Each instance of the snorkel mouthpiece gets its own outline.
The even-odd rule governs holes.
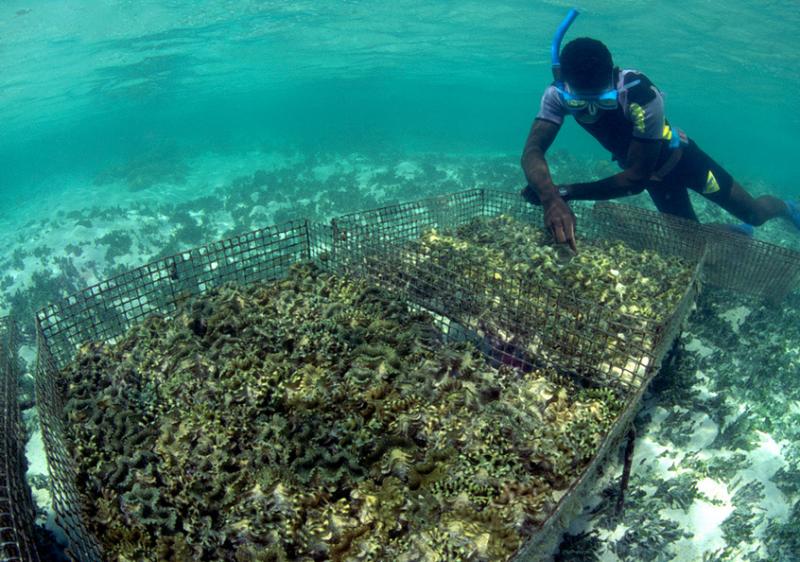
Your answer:
[[[551,49],[551,63],[553,76],[556,82],[561,82],[561,68],[559,55],[561,43],[565,34],[573,22],[580,13],[575,9],[571,8],[559,26],[553,38]]]

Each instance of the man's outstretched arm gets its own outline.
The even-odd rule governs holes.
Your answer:
[[[535,189],[539,199],[543,204],[559,196],[550,174],[549,168],[545,159],[544,155],[555,139],[561,126],[548,120],[536,118],[533,123],[525,144],[521,160],[521,165],[526,178],[529,185]]]
[[[544,208],[545,226],[551,230],[557,243],[567,243],[576,251],[575,234],[575,216],[559,194],[553,182],[544,155],[546,151],[551,145],[561,126],[545,119],[535,119],[525,145],[521,160],[521,165],[529,185],[535,189],[539,200]]]
[[[592,182],[573,184],[565,186],[568,199],[604,200],[637,194],[644,190],[648,181],[654,172],[660,153],[662,145],[661,141],[641,140],[634,138],[631,142],[627,156],[628,167],[619,173],[604,179]]]

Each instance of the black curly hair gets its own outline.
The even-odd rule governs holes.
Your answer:
[[[613,63],[610,51],[601,41],[587,37],[582,37],[573,40],[566,44],[560,54],[561,70],[561,78],[573,87],[584,90],[597,90],[607,87],[613,68]]]

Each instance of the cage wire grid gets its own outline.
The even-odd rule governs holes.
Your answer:
[[[475,263],[475,277],[465,280],[429,265],[433,280],[414,286],[414,277],[399,269],[386,274],[387,257],[396,254],[397,245],[421,235],[427,228],[453,228],[474,218],[505,213],[524,221],[542,223],[541,209],[527,205],[517,194],[485,190],[473,190],[339,217],[326,226],[303,221],[274,226],[196,248],[152,263],[87,288],[40,311],[36,317],[38,358],[36,373],[37,398],[50,469],[56,518],[70,540],[71,555],[77,560],[102,560],[98,543],[83,523],[81,508],[87,500],[76,489],[74,464],[66,449],[62,422],[63,396],[58,384],[58,374],[82,344],[94,341],[112,342],[134,323],[153,313],[169,315],[182,301],[228,282],[245,283],[282,278],[292,264],[312,261],[335,273],[366,276],[432,313],[449,335],[464,334],[483,344],[483,351],[499,362],[506,362],[523,369],[533,367],[529,357],[515,349],[516,340],[549,331],[553,325],[538,319],[520,321],[520,315],[532,317],[546,310],[564,311],[558,320],[563,326],[585,326],[593,323],[592,308],[575,296],[549,290],[536,306],[528,304],[532,288],[524,279],[512,279],[498,288]],[[600,447],[604,457],[619,439],[636,410],[641,395],[688,314],[696,294],[699,275],[708,257],[709,233],[691,223],[624,206],[605,204],[576,207],[580,231],[589,236],[617,238],[696,262],[691,282],[673,313],[663,323],[640,322],[647,336],[620,348],[636,354],[635,381],[626,390],[627,406]],[[569,500],[576,501],[592,470],[603,461],[599,452],[530,543],[544,544],[546,534],[551,542],[557,520],[565,518]],[[479,321],[486,321],[485,298],[475,299],[481,287],[491,286],[495,323],[518,330],[517,339],[510,342],[496,341]],[[566,347],[560,356],[584,354],[592,365],[599,343],[589,342],[583,347]],[[765,290],[766,279],[761,287],[747,286],[764,296],[781,292]],[[450,291],[436,295],[436,283],[446,281]],[[717,243],[741,245],[739,240],[716,237]],[[796,267],[800,260],[797,253],[783,254]],[[597,342],[609,343],[610,333],[596,334]],[[566,368],[586,375],[579,362]],[[637,230],[650,229],[650,237],[636,236]],[[771,247],[761,248],[761,254],[776,253]],[[737,270],[729,265],[722,280]],[[608,384],[610,380],[600,377],[597,384]],[[519,552],[530,554],[529,546]],[[715,255],[725,255],[720,248]]]
[[[714,225],[700,224],[667,215],[660,215],[644,209],[630,207],[616,203],[601,202],[594,205],[593,214],[600,217],[608,237],[620,240],[635,249],[641,249],[642,241],[637,235],[637,223],[645,219],[663,234],[662,239],[673,239],[668,247],[662,247],[658,250],[693,259],[705,252],[702,274],[702,280],[705,285],[732,291],[777,305],[789,293],[797,289],[800,284],[800,253],[777,245],[743,236]]]
[[[365,277],[399,296],[454,322],[476,335],[478,345],[493,361],[526,368],[555,366],[591,380],[596,384],[618,384],[623,387],[641,385],[648,364],[655,363],[650,343],[658,339],[658,326],[649,320],[623,315],[600,324],[607,316],[598,307],[579,299],[520,277],[505,276],[499,280],[479,263],[474,263],[467,274],[454,278],[452,269],[426,259],[416,261],[417,255],[405,253],[402,249],[384,245],[377,248],[367,245],[360,249],[361,257],[341,264],[348,274]],[[604,350],[618,349],[618,357],[606,356],[607,366],[602,368]]]
[[[486,344],[506,362],[555,366],[586,378],[597,384],[615,384],[625,387],[638,387],[660,360],[660,352],[683,319],[671,313],[657,321],[634,314],[608,313],[603,306],[557,287],[551,287],[527,275],[489,271],[483,263],[458,263],[456,267],[446,267],[450,257],[446,251],[432,256],[413,245],[426,232],[456,228],[476,219],[507,215],[525,223],[542,224],[541,208],[530,206],[515,194],[495,191],[474,190],[342,216],[333,221],[333,237],[342,268],[352,274],[361,274],[454,320],[482,336]],[[693,268],[691,280],[683,289],[682,304],[699,280],[706,253],[705,240],[692,223],[677,221],[645,210],[632,214],[626,233],[610,219],[608,212],[581,205],[576,209],[583,239],[616,241],[616,233],[625,234],[636,243],[635,250],[651,250],[685,259]],[[677,311],[689,310],[681,304]]]
[[[768,299],[780,299],[800,282],[800,253],[777,245],[745,237],[714,225],[701,224],[677,217],[619,203],[601,201],[590,205],[584,202],[574,202],[579,234],[591,238],[603,237],[624,242],[631,247],[638,250],[653,249],[662,254],[673,255],[696,262],[706,254],[703,270],[703,283]],[[486,195],[486,212],[491,215],[503,212],[511,215],[519,220],[541,224],[543,220],[542,208],[523,203],[514,193],[489,191]]]
[[[542,222],[541,212],[519,203],[516,195],[499,192],[463,192],[448,196],[354,214],[337,219],[333,224],[334,238],[342,268],[352,274],[363,275],[415,302],[471,329],[471,333],[483,336],[483,350],[499,361],[527,370],[543,362],[519,353],[514,342],[553,334],[550,347],[564,339],[573,341],[559,356],[549,358],[544,364],[590,376],[591,382],[604,385],[619,383],[621,378],[597,371],[595,358],[598,350],[607,348],[609,342],[622,343],[628,355],[638,359],[633,366],[626,366],[632,380],[623,386],[626,405],[590,464],[570,486],[541,527],[523,545],[513,560],[535,560],[555,551],[560,537],[603,461],[625,436],[646,387],[689,314],[698,290],[700,273],[706,253],[705,240],[690,224],[666,220],[654,213],[643,212],[630,228],[640,249],[649,249],[681,257],[695,263],[691,277],[675,310],[662,323],[623,314],[620,324],[642,326],[637,338],[619,339],[619,326],[604,330],[596,328],[603,312],[597,305],[522,277],[510,281],[507,277],[500,282],[481,264],[474,264],[466,276],[463,269],[455,272],[428,260],[413,263],[419,256],[405,249],[404,244],[417,238],[430,229],[444,229],[456,227],[476,218],[507,214],[526,222]],[[608,237],[609,225],[603,214],[584,207],[577,210],[583,231],[596,238]],[[506,336],[486,343],[486,333],[496,333],[499,325],[506,330]],[[481,317],[488,311],[496,323],[492,331],[481,324]],[[491,288],[491,299],[475,299],[475,295],[484,295],[486,286]]]
[[[82,496],[76,486],[76,467],[66,447],[63,421],[64,389],[59,386],[58,373],[72,358],[80,346],[93,341],[113,342],[131,326],[151,314],[170,314],[185,300],[228,283],[243,284],[285,277],[291,264],[310,261],[312,251],[312,227],[316,236],[314,251],[320,252],[331,245],[323,239],[326,230],[311,225],[305,220],[266,228],[202,246],[148,264],[92,286],[39,311],[36,321],[38,359],[36,373],[37,400],[51,478],[53,505],[57,520],[69,541],[69,554],[73,559],[87,562],[103,560],[98,542],[85,525],[81,511],[91,499]]]
[[[0,325],[0,562],[38,562],[39,558],[33,532],[35,514],[31,493],[25,478],[25,471],[27,464],[25,457],[25,434],[21,420],[17,398],[19,373],[17,355],[17,342],[16,325],[11,317],[1,317]]]
[[[565,369],[579,375],[592,370],[580,368],[581,363],[591,363],[596,352],[618,337],[613,331],[593,330],[589,337],[584,327],[580,336],[571,331],[578,344],[565,350],[563,355],[544,361],[519,353],[515,342],[544,333],[560,331],[563,335],[563,325],[573,325],[577,317],[564,311],[575,311],[576,301],[567,295],[549,294],[545,305],[533,311],[519,307],[526,295],[533,294],[523,281],[508,292],[497,291],[494,296],[505,306],[491,308],[492,316],[516,334],[507,341],[486,339],[486,331],[464,310],[472,310],[470,296],[455,297],[445,301],[426,298],[425,287],[411,286],[407,277],[387,275],[387,262],[394,249],[384,247],[384,254],[368,252],[357,261],[360,266],[355,274],[364,276],[429,311],[435,311],[437,316],[448,319],[448,333],[466,334],[494,363],[511,365],[524,371],[545,366],[555,367],[562,373]],[[652,348],[643,342],[638,345],[628,343],[627,354],[641,360],[631,368],[637,377],[634,384],[620,385],[619,380],[605,377],[600,381],[596,370],[588,377],[590,384],[615,386],[626,402],[625,406],[590,463],[570,485],[541,526],[524,544],[512,560],[517,561],[543,559],[556,550],[561,536],[580,507],[583,496],[592,485],[600,467],[625,437],[647,386],[657,372],[661,360],[676,337],[694,302],[699,285],[696,281],[699,271],[699,263],[692,280],[669,320],[663,324],[650,323]],[[537,317],[544,310],[555,311],[548,322],[525,325],[525,320]],[[453,272],[443,269],[438,280],[449,280]],[[592,325],[591,315],[584,315],[579,321]],[[493,282],[488,276],[476,284]],[[442,269],[435,265],[427,264],[428,269]],[[429,282],[426,287],[437,286]],[[444,285],[454,288],[451,282]]]

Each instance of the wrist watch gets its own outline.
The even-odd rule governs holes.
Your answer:
[[[561,186],[559,187],[558,187],[557,191],[559,195],[562,199],[567,200],[568,196],[568,188],[565,186]]]

